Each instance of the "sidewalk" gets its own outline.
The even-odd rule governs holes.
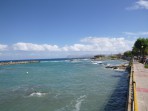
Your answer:
[[[143,64],[136,62],[135,61],[133,65],[134,67],[134,75],[136,83],[137,97],[139,111],[148,111],[148,69],[145,69]]]

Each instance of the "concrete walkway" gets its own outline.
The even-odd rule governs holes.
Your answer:
[[[136,62],[135,61],[133,65],[134,67],[134,75],[136,83],[137,97],[139,111],[148,111],[148,69],[144,68],[144,65],[140,63]]]

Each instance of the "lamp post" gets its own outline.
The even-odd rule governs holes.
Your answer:
[[[141,49],[142,47],[142,54],[144,58],[144,49],[143,51],[144,46],[142,44]]]
[[[140,60],[141,55],[141,51],[139,49],[138,54],[138,59]]]
[[[141,47],[141,57],[143,54],[143,44]]]
[[[141,47],[141,52],[142,60],[142,64],[144,61],[144,56],[143,45]]]

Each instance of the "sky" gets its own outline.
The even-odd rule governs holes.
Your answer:
[[[55,58],[75,57],[80,56],[88,55],[105,54],[109,54],[122,53],[125,51],[131,50],[136,39],[140,37],[148,37],[148,0],[0,0],[0,60],[20,59]]]

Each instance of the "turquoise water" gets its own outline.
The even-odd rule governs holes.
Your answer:
[[[114,65],[123,63],[126,61],[116,60],[103,61],[103,64],[94,64],[89,60],[77,60],[73,61],[65,60],[53,60],[48,61],[43,61],[39,63],[27,64],[21,64],[5,66],[0,66],[0,111],[125,111],[128,83],[127,72],[123,71],[118,71],[110,69],[106,69],[105,66],[107,64],[114,64]]]

